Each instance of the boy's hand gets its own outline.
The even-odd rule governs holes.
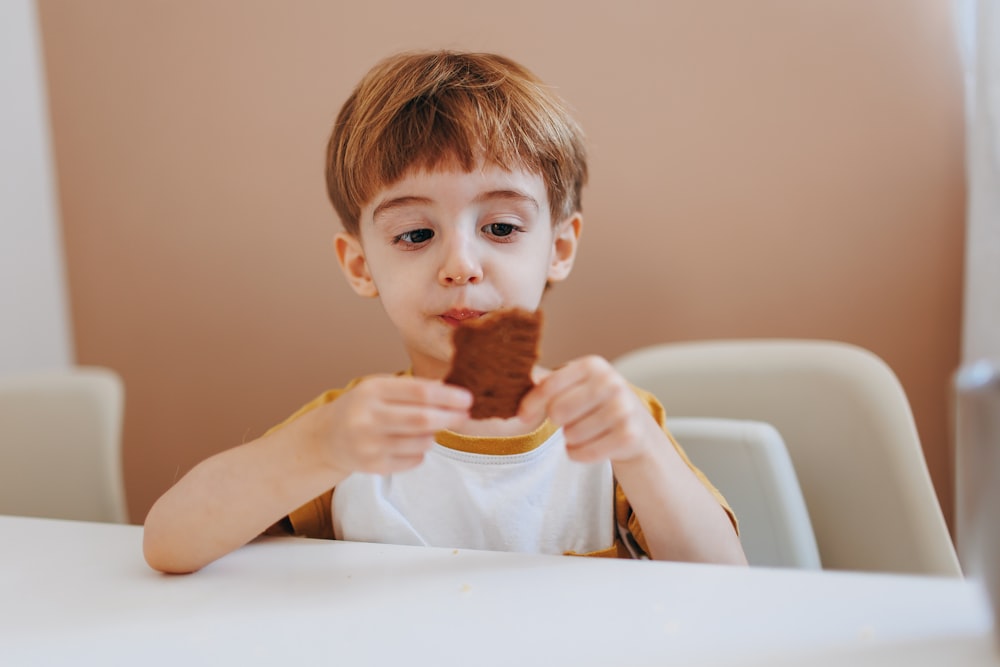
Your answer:
[[[628,383],[607,360],[597,356],[588,356],[573,361],[552,372],[530,391],[522,401],[519,413],[521,419],[531,422],[540,420],[544,414],[563,427],[569,456],[574,460],[585,462],[608,460],[621,462],[637,459],[649,452],[653,444],[662,439],[662,431]]]
[[[434,433],[457,425],[469,417],[472,395],[465,389],[422,378],[394,376],[374,376],[363,381],[323,408],[315,411],[320,421],[317,435],[326,453],[326,460],[345,475],[355,472],[386,474],[406,470],[419,465],[434,442]]]

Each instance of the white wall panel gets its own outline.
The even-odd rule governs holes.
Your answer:
[[[0,374],[47,368],[64,367],[72,363],[72,339],[67,299],[46,99],[45,76],[34,0],[4,0],[0,5],[0,173]]]

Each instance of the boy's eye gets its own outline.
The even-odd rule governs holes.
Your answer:
[[[507,237],[515,231],[515,225],[508,223],[492,223],[486,226],[486,230],[493,236],[500,237]]]
[[[430,240],[434,235],[433,230],[427,229],[419,229],[403,233],[393,238],[394,243],[419,244]]]

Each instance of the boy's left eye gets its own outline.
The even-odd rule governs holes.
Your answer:
[[[507,237],[515,231],[515,226],[510,223],[491,223],[484,228],[490,235],[498,237]]]
[[[419,229],[411,231],[405,232],[396,236],[393,240],[394,244],[403,243],[409,245],[417,245],[429,240],[434,236],[434,232],[429,229]]]

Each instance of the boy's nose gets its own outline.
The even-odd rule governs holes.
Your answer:
[[[443,262],[439,271],[439,281],[445,285],[461,285],[480,282],[483,276],[481,264],[466,243],[456,243],[449,251]]]

